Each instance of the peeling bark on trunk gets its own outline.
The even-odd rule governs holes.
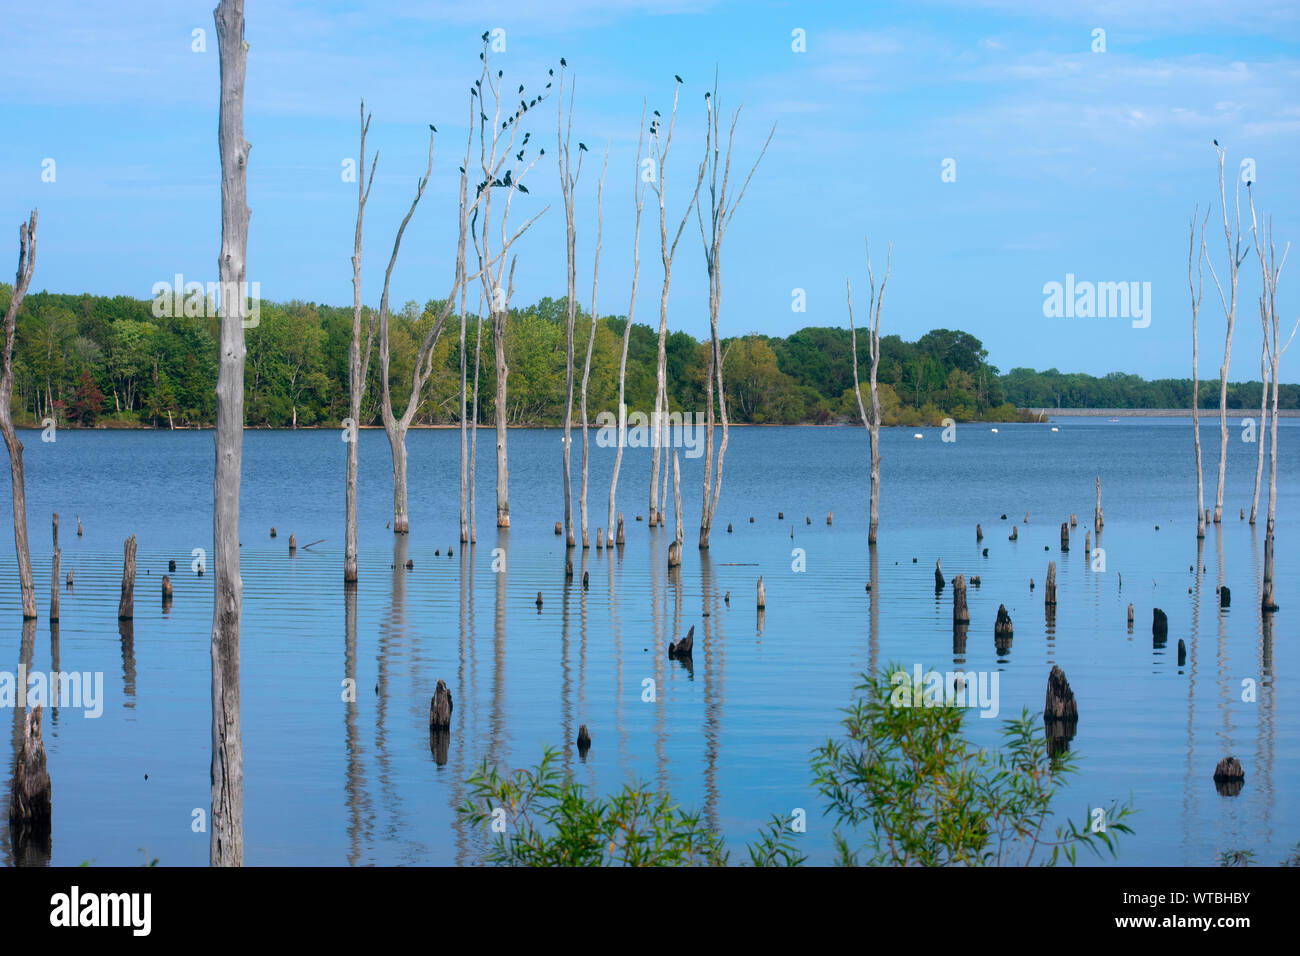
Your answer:
[[[246,65],[243,0],[222,0],[214,13],[219,46],[221,83],[219,137],[222,178],[222,246],[218,264],[221,282],[220,358],[216,396],[216,461],[214,485],[214,608],[211,647],[212,683],[212,735],[210,841],[210,864],[218,866],[240,866],[243,862],[243,763],[240,699],[240,630],[242,607],[239,544],[239,520],[244,388],[244,334],[246,259],[249,217],[246,183],[249,143],[244,139],[243,100]]]
[[[10,460],[15,551],[19,572],[23,619],[34,620],[37,616],[35,589],[32,574],[27,531],[23,447],[17,436],[12,422],[11,405],[14,380],[13,351],[17,314],[28,289],[35,265],[37,210],[32,210],[28,222],[19,226],[19,258],[12,295],[4,317],[4,345],[0,365],[0,431],[3,435]]]
[[[854,389],[861,416],[868,431],[869,447],[869,510],[868,545],[874,545],[877,541],[879,510],[880,456],[879,443],[880,409],[877,382],[880,347],[879,325],[884,293],[892,266],[892,242],[887,248],[887,267],[878,294],[876,289],[867,241],[866,246],[868,275],[870,284],[868,337],[871,366],[869,383],[872,406],[871,416],[867,415],[860,389],[856,335],[852,306],[851,282],[846,281],[846,291],[850,319],[853,356]],[[982,537],[982,532],[977,524],[977,540]]]

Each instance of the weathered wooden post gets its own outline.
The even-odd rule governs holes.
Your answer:
[[[681,567],[681,544],[675,540],[669,543],[667,564],[669,568]]]
[[[604,529],[599,527],[597,528],[596,544],[597,550],[603,550],[604,546]]]
[[[580,758],[585,758],[591,746],[591,738],[586,723],[580,725],[576,740],[576,744]]]
[[[66,587],[69,591],[74,589],[74,575],[75,569],[70,567],[66,577]]]
[[[1087,530],[1085,532],[1085,555],[1090,557],[1092,552],[1091,531]]]
[[[82,538],[83,532],[82,523],[79,514],[77,517],[77,536]]]
[[[556,521],[554,527],[554,533],[558,536],[563,534],[562,526],[562,522]]]
[[[1127,609],[1127,624],[1130,631],[1131,631],[1134,623],[1134,605],[1130,603]]]
[[[967,588],[964,574],[958,574],[953,581],[953,622],[955,628],[961,625],[967,625],[971,621],[967,605]]]
[[[1099,538],[1104,522],[1100,490],[1100,478],[1098,474],[1096,478],[1096,501],[1094,519],[1094,530]]]
[[[833,512],[828,512],[826,522],[828,526],[833,524]]]
[[[1186,662],[1186,646],[1184,640],[1180,638],[1178,642],[1178,666],[1183,667]]]
[[[1054,561],[1049,561],[1045,590],[1045,606],[1050,611],[1055,608],[1057,601],[1056,572],[1056,566]]]
[[[452,696],[445,682],[440,678],[437,682],[434,695],[431,699],[429,715],[429,726],[431,730],[449,730],[451,725],[451,717],[453,709],[453,703]]]
[[[616,544],[622,547],[625,543],[625,531],[623,515],[619,511],[617,521]]]
[[[764,609],[766,604],[765,597],[765,591],[763,578],[761,575],[757,583],[757,609]]]
[[[1068,522],[1062,522],[1060,533],[1060,545],[1062,553],[1068,553],[1069,549],[1069,529]]]
[[[983,536],[981,525],[977,522],[976,533],[977,542],[982,541]]]
[[[1044,712],[1044,720],[1049,756],[1058,756],[1068,750],[1069,741],[1076,735],[1078,718],[1077,702],[1063,670],[1054,664],[1048,678]]]
[[[289,541],[289,552],[292,556],[296,551],[297,547],[296,542],[296,535],[291,533]]]
[[[694,626],[692,625],[687,634],[678,641],[671,641],[668,650],[668,656],[670,660],[673,659],[684,660],[692,657],[693,647],[693,638]]]
[[[1265,614],[1277,611],[1279,607],[1274,598],[1274,523],[1271,517],[1267,520],[1264,550],[1264,562],[1262,580],[1262,588],[1261,609]],[[1274,442],[1276,442],[1276,417],[1275,420]]]
[[[136,568],[135,560],[137,547],[135,534],[131,536],[124,541],[124,563],[119,610],[119,620],[133,620],[134,587]]]
[[[935,579],[935,589],[936,593],[941,592],[945,586],[945,579],[942,573],[939,559],[937,559],[934,573]]]
[[[52,519],[53,549],[51,576],[50,621],[55,622],[60,620],[60,575],[61,553],[58,537],[59,529],[59,514],[55,512]]]
[[[1013,627],[1011,619],[1004,605],[1000,603],[995,624],[995,648],[998,653],[1005,653],[1010,650],[1013,638]]]
[[[1168,622],[1166,613],[1161,609],[1157,608],[1153,608],[1153,623],[1152,627],[1153,639],[1153,643],[1157,645],[1163,645],[1167,639],[1168,627]]]
[[[1072,513],[1070,517],[1070,526],[1072,529],[1077,526],[1077,514]]]
[[[26,713],[22,743],[16,755],[11,787],[9,814],[10,838],[15,848],[34,845],[39,848],[48,845],[52,818],[52,789],[41,731],[42,705],[38,704]]]
[[[1213,777],[1217,792],[1223,796],[1237,796],[1243,788],[1245,776],[1244,769],[1240,761],[1234,756],[1230,755],[1220,760],[1216,766]]]
[[[161,595],[164,606],[171,602],[173,597],[173,587],[168,575],[162,576],[161,591]]]
[[[543,607],[543,596],[541,591],[538,591],[535,603],[538,609],[539,614]]]
[[[270,538],[277,538],[277,531],[274,525],[270,529]]]
[[[1219,600],[1220,608],[1225,609],[1230,607],[1231,603],[1231,592],[1229,587],[1225,585],[1220,588],[1219,595]]]
[[[1013,527],[1012,533],[1009,535],[1008,540],[1014,541],[1018,539],[1018,527],[1014,526]]]

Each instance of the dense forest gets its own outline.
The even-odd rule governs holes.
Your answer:
[[[29,426],[53,417],[60,426],[204,426],[214,422],[217,357],[215,310],[198,295],[187,301],[154,300],[41,292],[27,295],[18,316],[15,349],[14,419]],[[1191,379],[1150,381],[1118,372],[1103,377],[1017,368],[1001,375],[979,340],[966,332],[938,328],[909,343],[895,335],[882,337],[879,373],[883,425],[936,425],[943,419],[1018,421],[1029,407],[1173,408],[1189,405]],[[257,326],[246,330],[246,420],[249,427],[336,426],[346,417],[351,308],[297,302],[261,303]],[[857,421],[849,329],[808,327],[784,337],[749,335],[723,341],[728,412],[733,423],[828,423]],[[511,425],[555,425],[562,420],[565,387],[565,299],[544,298],[532,306],[511,309],[506,334]],[[413,424],[454,424],[459,405],[459,317],[452,316],[435,350],[435,370]],[[709,344],[677,331],[666,340],[671,409],[703,409]],[[616,410],[619,354],[625,319],[609,315],[597,321],[588,406],[592,413]],[[391,379],[398,394],[406,394],[419,341],[440,302],[410,303],[393,316]],[[630,411],[653,409],[657,339],[650,326],[633,324],[628,357],[627,404]],[[486,324],[479,378],[479,423],[492,424],[493,369],[490,330]],[[1230,408],[1259,408],[1259,382],[1230,385]],[[378,361],[372,361],[362,425],[378,423]],[[467,316],[467,352],[472,386],[478,317]],[[1200,406],[1218,408],[1218,380],[1201,382]],[[1300,406],[1300,386],[1280,388],[1280,408]],[[576,340],[586,343],[591,317],[579,312]],[[864,392],[868,375],[865,340],[859,346]],[[0,283],[0,308],[7,304],[12,287]]]

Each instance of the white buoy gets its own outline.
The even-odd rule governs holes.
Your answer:
[[[914,434],[914,439],[922,439],[923,437],[922,433],[919,433],[919,432]]]
[[[1060,428],[1056,427],[1052,427],[1051,430],[1053,432],[1058,432]]]
[[[996,435],[999,431],[998,428],[994,427],[995,428],[991,428],[991,432]]]

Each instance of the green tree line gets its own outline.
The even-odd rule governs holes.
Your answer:
[[[31,426],[53,417],[59,425],[132,427],[205,426],[214,422],[218,321],[206,302],[157,300],[41,292],[27,295],[16,322],[14,420]],[[1017,368],[1001,375],[980,340],[965,332],[938,328],[909,343],[896,335],[882,337],[878,376],[884,425],[937,425],[945,416],[961,421],[1014,421],[1029,407],[1166,408],[1190,404],[1191,379],[1148,380],[1118,371],[1103,377]],[[246,423],[252,427],[337,426],[347,414],[346,383],[352,309],[298,301],[261,303],[258,324],[246,331]],[[749,335],[723,340],[729,418],[736,423],[823,424],[858,420],[849,329],[810,326],[783,337]],[[563,417],[565,300],[549,298],[510,311],[504,340],[509,371],[509,425],[558,425]],[[455,424],[459,406],[458,316],[453,316],[435,350],[433,375],[413,422],[418,425]],[[670,407],[687,412],[704,408],[709,345],[679,330],[666,339]],[[623,316],[597,319],[588,404],[589,412],[616,411]],[[406,395],[418,345],[440,303],[411,301],[392,317],[391,379],[396,395]],[[650,325],[633,324],[629,346],[626,394],[629,411],[653,409],[657,337]],[[485,322],[479,373],[478,422],[492,424],[495,381],[489,325]],[[1229,407],[1236,409],[1259,408],[1260,382],[1230,384]],[[378,423],[379,362],[372,361],[361,425]],[[478,317],[467,316],[467,356],[472,388]],[[1201,382],[1200,406],[1218,407],[1218,382]],[[1281,387],[1280,408],[1299,407],[1300,386]],[[580,311],[575,339],[585,345],[592,317]],[[864,395],[869,372],[864,341],[859,356]],[[12,287],[0,283],[0,307],[7,303]]]

